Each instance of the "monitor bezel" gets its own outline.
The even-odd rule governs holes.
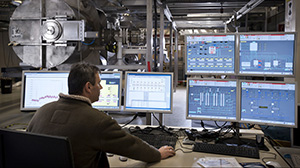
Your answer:
[[[187,78],[186,91],[186,119],[198,120],[215,121],[221,121],[234,122],[238,122],[238,115],[239,113],[237,109],[238,109],[238,87],[237,89],[238,84],[238,80],[234,79],[225,79],[207,78]],[[235,81],[236,83],[236,105],[235,110],[236,108],[236,114],[235,119],[229,119],[219,118],[215,118],[197,117],[189,117],[188,107],[189,105],[189,86],[190,86],[189,82],[190,80],[194,80],[211,81]]]
[[[152,113],[157,113],[172,114],[173,112],[173,82],[173,73],[169,72],[140,72],[126,71],[125,74],[124,97],[124,111],[131,112],[139,112]],[[170,83],[171,87],[170,89],[171,97],[170,96],[171,109],[169,110],[157,110],[153,109],[149,110],[143,109],[131,109],[133,108],[128,109],[126,106],[127,87],[128,82],[128,74],[148,74],[167,75],[171,75],[171,79]]]
[[[237,33],[236,36],[237,41],[236,60],[237,65],[236,70],[238,76],[257,76],[274,77],[295,77],[295,73],[296,67],[295,69],[297,58],[296,54],[297,40],[297,33],[293,32],[250,32],[248,33]],[[240,36],[243,35],[270,35],[273,34],[293,34],[294,36],[294,43],[293,68],[293,72],[291,75],[287,74],[279,74],[261,73],[251,73],[253,72],[245,73],[241,73],[240,70],[240,64],[241,66],[240,59]]]
[[[119,93],[119,104],[118,108],[97,108],[97,106],[91,106],[94,108],[100,111],[121,111],[121,106],[122,108],[121,104],[122,92],[122,71],[101,71],[101,74],[98,75],[100,75],[100,79],[102,82],[101,75],[102,74],[120,74],[120,78],[119,80],[120,84]],[[99,99],[101,94],[101,89],[100,92]]]
[[[289,128],[297,128],[298,122],[298,111],[297,107],[298,103],[297,93],[298,89],[297,82],[293,82],[275,81],[268,81],[250,80],[239,80],[239,90],[239,99],[238,97],[239,103],[238,102],[239,106],[238,108],[239,114],[239,123],[245,123],[254,124],[270,126],[288,127]],[[280,124],[274,123],[270,123],[254,121],[246,121],[242,120],[241,108],[242,104],[242,82],[262,83],[270,83],[287,84],[294,84],[295,86],[295,115],[294,113],[295,121],[295,125]]]
[[[24,106],[25,104],[24,100],[25,92],[24,94],[25,90],[25,73],[69,73],[69,71],[50,71],[34,70],[26,70],[22,71],[22,77],[21,92],[20,107],[20,111],[35,111],[40,108],[28,108]]]
[[[185,54],[185,60],[186,64],[184,68],[185,68],[185,74],[188,75],[222,75],[236,75],[237,73],[237,53],[237,38],[236,33],[209,33],[207,34],[186,34],[184,35],[185,43],[185,51],[184,56]],[[233,73],[227,73],[215,71],[207,72],[189,72],[187,71],[188,67],[187,60],[188,59],[187,54],[187,37],[190,36],[217,36],[219,35],[233,35],[234,37],[234,53],[234,68]]]

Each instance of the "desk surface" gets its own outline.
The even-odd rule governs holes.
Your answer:
[[[296,154],[300,155],[300,148],[293,147],[295,148],[289,147],[283,147],[275,146],[275,149],[280,153],[282,157],[284,157],[287,162],[294,167],[300,167],[300,165],[294,165],[291,158],[291,154]]]
[[[239,163],[254,162],[259,162],[263,164],[265,163],[261,160],[264,159],[265,162],[270,161],[275,161],[279,163],[281,167],[290,167],[275,149],[270,145],[266,139],[265,140],[265,144],[269,149],[269,151],[266,151],[260,150],[260,159],[257,159],[241,157],[214,154],[197,152],[188,153],[184,153],[180,150],[176,150],[176,155],[170,158],[154,163],[146,163],[144,162],[131,159],[128,158],[128,160],[124,162],[120,161],[118,155],[115,155],[111,157],[108,157],[109,161],[111,167],[202,167],[196,163],[200,158],[207,157],[234,157]],[[184,147],[192,149],[192,145],[183,145]],[[177,149],[181,148],[179,143],[177,141],[176,148]],[[184,149],[182,150],[186,151],[190,151],[192,150]],[[253,136],[254,139],[254,135],[246,135],[248,139],[248,136]],[[276,159],[275,157],[276,154]]]

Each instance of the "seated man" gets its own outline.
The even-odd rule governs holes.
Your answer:
[[[112,153],[147,162],[156,162],[174,155],[176,155],[172,147],[163,147],[158,150],[152,146],[149,145],[140,139],[123,131],[116,121],[106,114],[96,109],[92,108],[91,104],[98,100],[100,92],[102,88],[100,84],[99,70],[96,66],[84,63],[79,63],[72,66],[69,74],[68,81],[69,95],[59,94],[60,97],[58,101],[49,103],[38,109],[29,124],[27,131],[37,133],[52,135],[64,136],[69,138],[73,152],[75,167],[109,167],[106,152]]]

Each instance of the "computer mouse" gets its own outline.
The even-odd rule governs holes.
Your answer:
[[[267,167],[270,168],[280,168],[281,167],[279,163],[275,161],[270,161],[266,162]]]
[[[107,157],[113,157],[115,155],[111,153],[106,153]]]
[[[120,156],[119,159],[120,161],[124,162],[128,160],[128,158],[123,156]]]

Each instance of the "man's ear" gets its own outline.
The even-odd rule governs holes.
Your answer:
[[[91,91],[91,86],[90,82],[87,82],[84,87],[84,90],[88,93],[92,92]]]

